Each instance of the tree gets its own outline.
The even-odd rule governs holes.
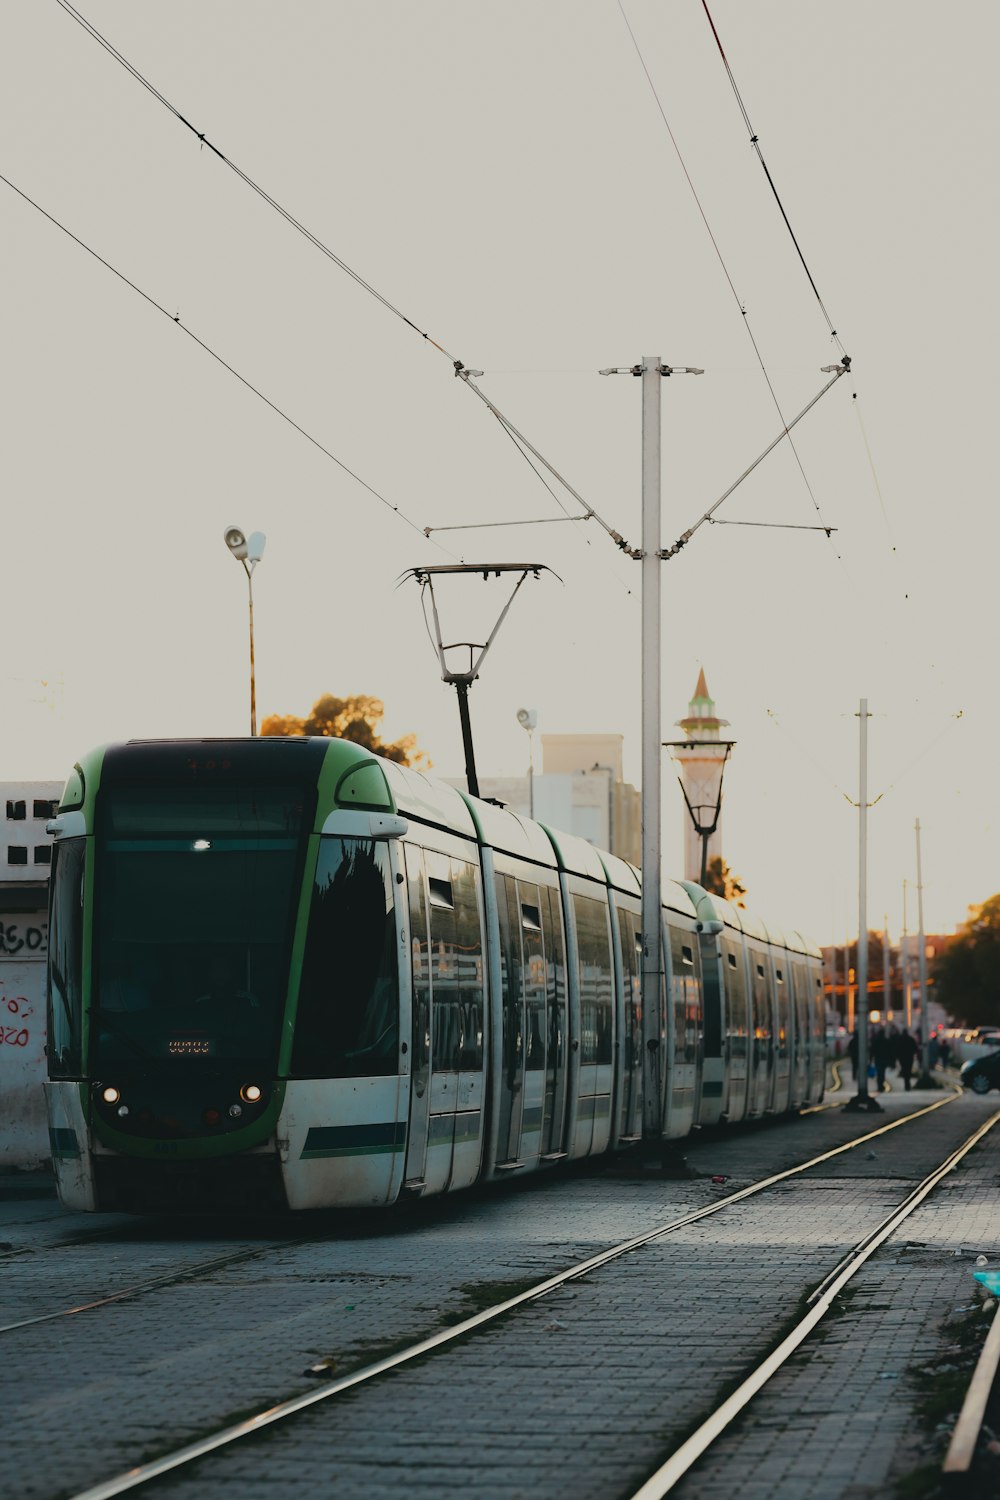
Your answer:
[[[1000,894],[996,894],[981,905],[969,907],[969,917],[941,955],[935,958],[932,966],[937,998],[950,1014],[970,1025],[1000,1024]]]
[[[378,731],[384,716],[383,700],[367,695],[356,695],[345,698],[325,694],[316,701],[308,717],[273,714],[264,719],[260,730],[262,736],[310,736],[348,739],[385,758],[406,766],[431,766],[426,753],[416,748],[416,734],[405,735],[393,743],[383,743]]]
[[[746,895],[746,887],[730,868],[721,856],[716,856],[708,862],[704,884],[704,889],[721,898],[731,901],[737,906],[742,908],[746,905],[742,898]]]

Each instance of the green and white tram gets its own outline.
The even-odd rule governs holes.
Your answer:
[[[54,821],[49,952],[48,1104],[52,1150],[61,1200],[86,1210],[300,1209],[391,1204],[406,1194],[440,1193],[627,1146],[643,1131],[639,873],[621,860],[339,740],[255,739],[132,742],[95,751],[73,770]],[[819,953],[795,934],[781,934],[690,884],[663,882],[665,977],[658,1028],[666,1064],[658,1110],[665,1140],[702,1125],[794,1109],[822,1097],[824,1032]]]

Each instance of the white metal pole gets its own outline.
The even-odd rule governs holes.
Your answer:
[[[921,1062],[922,1078],[929,1074],[929,1022],[928,1005],[926,947],[924,926],[922,870],[921,863],[921,832],[919,818],[915,823],[916,845],[918,912],[918,968],[920,995],[920,1027],[922,1035]]]
[[[859,910],[857,996],[856,1010],[858,1043],[858,1097],[867,1103],[868,1097],[868,954],[867,931],[867,740],[868,700],[863,698],[860,702],[859,834]]]
[[[891,1024],[892,1016],[892,1009],[890,983],[890,948],[888,924],[888,916],[886,912],[884,919],[882,942],[883,946],[883,1011],[886,1028]]]
[[[908,1031],[912,1026],[912,997],[909,974],[909,968],[907,912],[907,897],[908,881],[904,879],[902,885],[903,908],[900,953],[900,964],[905,1020],[905,1025]]]
[[[661,1139],[663,1118],[666,1032],[661,1014],[664,994],[661,925],[661,797],[660,532],[661,476],[660,357],[645,357],[642,362],[642,632],[641,655],[642,695],[642,760],[641,817],[642,888],[641,908],[642,950],[641,994],[643,1021],[643,1133],[647,1142]]]

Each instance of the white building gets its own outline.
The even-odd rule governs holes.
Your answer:
[[[623,736],[615,734],[574,735],[542,734],[543,769],[539,775],[532,772],[521,777],[479,778],[480,796],[502,802],[510,811],[578,836],[637,865],[641,856],[640,796],[635,787],[623,781],[622,764]],[[450,784],[465,790],[465,778],[450,778]]]
[[[46,1020],[45,1009],[48,886],[52,841],[45,828],[62,792],[61,782],[0,782],[0,808],[4,813],[4,837],[0,845],[0,1169],[39,1167],[50,1158],[44,1097]]]

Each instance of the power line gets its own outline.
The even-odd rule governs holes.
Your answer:
[[[787,435],[788,425],[769,373],[751,327],[745,304],[739,295],[688,168],[673,131],[646,61],[624,7],[623,0],[617,0],[619,9],[683,173],[723,273],[738,307],[745,327],[774,405]],[[789,435],[789,444],[810,499],[829,542],[834,528],[827,526],[795,443]],[[840,562],[840,556],[834,545],[834,552]]]
[[[309,442],[417,533],[424,537],[423,530],[395,505],[326,447],[194,332],[182,322],[179,315],[171,315],[166,308],[56,218],[8,178],[0,172],[0,180],[10,188],[22,199],[183,332],[206,353]],[[449,550],[434,542],[443,551]]]
[[[635,555],[617,531],[588,504],[543,455],[513,425],[473,382],[470,375],[481,375],[482,371],[472,371],[367,280],[212,142],[132,63],[68,0],[56,0],[57,4],[145,89],[206,147],[293,228],[395,316],[451,361],[455,373],[487,406],[507,432],[526,447],[549,472],[585,509],[590,517],[596,520],[619,547],[631,555]],[[536,475],[545,483],[535,464],[530,464]]]
[[[843,354],[845,350],[827,310],[793,229],[761,150],[758,135],[754,130],[717,30],[706,1],[702,0],[703,7],[753,146],[791,239],[831,334]]]
[[[148,79],[68,0],[56,0],[57,4],[73,19],[118,63],[205,146],[286,221],[292,227],[386,308],[454,363],[454,356],[353,268],[212,142]]]

